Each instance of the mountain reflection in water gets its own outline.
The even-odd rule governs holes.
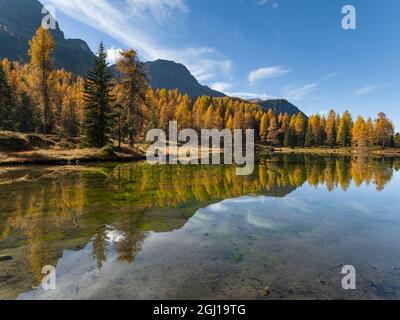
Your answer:
[[[12,255],[13,260],[0,263],[0,298],[10,299],[17,298],[133,298],[258,298],[399,298],[399,277],[395,266],[400,264],[400,252],[395,244],[400,230],[396,193],[389,187],[396,181],[400,160],[392,158],[358,158],[300,155],[281,155],[260,159],[253,175],[246,177],[236,176],[234,166],[150,166],[146,164],[112,164],[77,167],[42,167],[0,168],[0,254]],[[341,292],[338,266],[348,260],[356,261],[365,272],[361,280],[361,291],[351,293]],[[38,287],[43,276],[41,271],[44,265],[57,266],[58,290],[46,293]]]

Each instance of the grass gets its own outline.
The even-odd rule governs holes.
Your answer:
[[[140,150],[133,150],[127,147],[117,148],[111,144],[101,149],[81,148],[79,139],[69,138],[62,138],[52,135],[26,134],[0,131],[0,165],[44,164],[57,164],[76,163],[78,160],[80,163],[89,162],[120,161],[131,161],[145,158],[144,155]]]
[[[28,134],[0,131],[0,165],[44,164],[61,164],[82,162],[130,161],[144,159],[145,151],[145,145],[138,145],[134,150],[125,146],[119,148],[112,144],[110,144],[101,149],[82,148],[80,140],[76,138],[59,137],[55,135]],[[390,156],[395,157],[400,156],[400,148],[374,149],[363,152],[350,148],[335,148],[320,147],[316,148],[275,148],[273,152],[280,153],[325,154],[348,155],[358,154],[365,155]],[[267,146],[257,145],[256,148],[258,154],[271,153],[271,148]],[[191,150],[192,155],[198,153],[198,150]]]

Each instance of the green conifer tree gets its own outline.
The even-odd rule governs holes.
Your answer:
[[[110,106],[112,101],[111,92],[111,82],[112,76],[107,63],[107,54],[103,43],[101,43],[96,57],[94,60],[93,69],[89,72],[88,77],[85,83],[85,111],[84,130],[85,134],[84,141],[87,146],[100,148],[109,143],[109,135],[112,123],[113,117]]]

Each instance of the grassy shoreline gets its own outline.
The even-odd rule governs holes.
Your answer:
[[[144,160],[145,156],[144,145],[138,145],[134,150],[125,146],[120,148],[113,146],[109,146],[102,149],[82,148],[78,139],[61,138],[53,135],[26,134],[5,132],[0,132],[0,166],[41,164],[44,165],[59,165],[83,163],[106,162],[127,162]],[[374,149],[364,152],[351,148],[330,148],[326,147],[310,148],[282,148],[274,148],[274,153],[301,154],[359,156],[371,156],[400,157],[400,148]],[[272,151],[270,147],[258,144],[256,147],[256,154],[270,154]]]
[[[124,162],[137,161],[145,159],[145,155],[138,152],[117,151],[107,154],[100,149],[74,149],[72,150],[39,150],[23,152],[18,152],[8,153],[0,152],[0,166],[19,165],[29,165],[34,164],[51,165],[58,164],[60,165],[71,164],[102,162]]]
[[[350,156],[354,155],[377,156],[400,157],[400,148],[375,149],[370,150],[366,151],[360,151],[353,148],[328,148],[318,147],[316,148],[276,148],[273,152],[280,153],[286,153],[309,154],[334,155],[343,155]]]
[[[36,164],[47,165],[58,165],[103,162],[127,162],[145,160],[145,152],[123,149],[109,153],[105,153],[103,149],[73,149],[71,150],[39,150],[19,152],[0,152],[0,166],[25,165],[32,165]],[[331,155],[354,156],[352,155],[362,156],[372,156],[395,157],[400,157],[400,149],[394,149],[372,150],[366,153],[357,152],[350,148],[297,148],[293,149],[289,148],[275,148],[274,153],[299,154]],[[257,153],[263,154],[268,149],[262,146],[257,146]]]
[[[82,148],[80,139],[71,138],[61,138],[53,135],[26,134],[0,131],[0,166],[36,164],[57,165],[97,162],[125,162],[143,160],[146,154],[140,149],[132,149],[125,146],[120,148],[113,146],[108,146],[102,149],[86,148]]]

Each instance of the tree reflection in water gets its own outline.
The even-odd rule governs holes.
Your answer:
[[[65,250],[75,250],[83,248],[92,240],[92,252],[100,270],[107,258],[106,249],[112,233],[117,229],[119,240],[115,247],[119,262],[132,263],[148,231],[163,232],[181,228],[196,210],[213,202],[245,195],[262,195],[274,197],[283,197],[305,184],[317,187],[324,187],[330,192],[337,188],[347,190],[352,183],[357,187],[373,184],[381,192],[391,180],[394,170],[399,170],[400,160],[391,158],[373,158],[299,155],[279,155],[260,159],[253,175],[246,177],[235,175],[235,168],[230,166],[150,166],[144,163],[134,164],[113,164],[85,167],[51,168],[35,167],[0,171],[0,236],[0,252],[15,252],[13,270],[9,271],[18,275],[16,281],[3,283],[0,290],[0,297],[15,297],[13,290],[25,290],[37,285],[42,277],[42,266],[55,265]]]

